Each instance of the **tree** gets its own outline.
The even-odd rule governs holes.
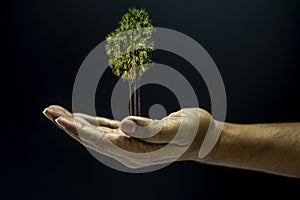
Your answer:
[[[119,23],[119,27],[117,28],[106,37],[107,44],[106,45],[106,52],[109,57],[109,66],[114,74],[119,77],[127,81],[129,86],[129,96],[133,91],[134,93],[129,99],[130,115],[140,115],[140,96],[138,86],[138,81],[141,77],[144,72],[148,69],[152,62],[151,57],[152,53],[154,50],[154,42],[151,40],[152,34],[155,30],[151,23],[149,16],[145,9],[130,8],[127,13],[125,13]]]

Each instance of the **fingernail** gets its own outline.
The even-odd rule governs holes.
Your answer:
[[[50,115],[46,113],[49,112],[49,108],[45,108],[42,113],[48,118],[50,119]]]
[[[137,125],[131,120],[126,119],[122,122],[121,123],[121,130],[126,133],[130,134],[134,134],[136,130]]]
[[[42,113],[45,115],[47,115],[46,112],[47,108],[45,108]]]
[[[58,117],[56,120],[55,118],[55,123],[60,127],[63,129],[65,129],[65,127],[61,124],[60,123]]]

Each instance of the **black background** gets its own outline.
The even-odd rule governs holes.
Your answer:
[[[104,40],[106,35],[116,27],[119,20],[130,6],[143,7],[148,10],[155,26],[170,28],[185,33],[201,44],[209,53],[219,68],[225,84],[228,102],[227,121],[243,123],[300,121],[299,91],[300,87],[299,73],[300,27],[300,1],[292,0],[257,0],[245,1],[231,0],[223,1],[213,0],[181,1],[177,0],[151,1],[143,1],[49,0],[1,1],[1,83],[2,118],[1,145],[0,199],[117,199],[218,199],[240,197],[284,197],[288,199],[293,195],[299,196],[300,180],[257,172],[219,167],[190,162],[174,163],[161,170],[144,174],[131,174],[117,171],[105,166],[92,157],[85,149],[60,131],[42,115],[42,109],[51,104],[58,104],[70,109],[72,90],[77,71],[85,57],[95,46]],[[110,92],[117,79],[108,70],[96,96],[98,115],[110,117],[109,104]],[[164,52],[159,52],[154,55],[154,60],[176,67],[189,76],[188,63],[177,56]],[[154,103],[168,103],[159,99],[170,99],[168,112],[175,111],[177,107],[172,95],[162,98],[151,98],[151,88],[143,88],[144,110]],[[203,97],[199,105],[209,111],[210,105],[206,88],[199,77],[188,78]],[[158,88],[157,96],[168,95],[164,88]]]

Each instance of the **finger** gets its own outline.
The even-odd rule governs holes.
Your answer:
[[[89,142],[94,142],[101,139],[104,135],[104,133],[97,129],[93,126],[90,126],[81,122],[78,120],[70,117],[62,116],[55,120],[57,123],[65,129],[71,132],[75,135],[77,135],[82,139]]]
[[[67,126],[63,123],[69,123],[67,122],[63,122],[61,121],[63,117],[57,117],[59,118],[55,119],[55,123],[59,128],[63,130],[70,136],[74,139],[78,141],[78,142],[82,144],[82,142],[80,138],[77,133],[76,129],[69,127],[71,126]],[[69,128],[66,128],[67,127]]]
[[[180,118],[174,117],[168,117],[161,120],[154,120],[147,118],[132,116],[123,119],[120,126],[120,127],[123,132],[129,135],[140,139],[147,142],[160,144],[167,143],[168,143],[173,139],[177,132],[180,124]]]
[[[73,115],[70,112],[60,106],[54,105],[49,106],[48,108],[44,109],[43,114],[49,119],[54,122],[55,119],[61,116],[66,116],[70,117]]]
[[[73,116],[80,117],[84,119],[90,123],[96,126],[102,126],[117,129],[115,128],[119,128],[120,122],[116,120],[113,120],[102,117],[96,117],[80,113],[74,113]]]
[[[98,132],[101,130],[97,130],[94,126],[87,122],[83,119],[80,119],[78,116],[76,119],[71,117],[61,116],[55,120],[55,124],[73,138],[83,145],[91,149],[95,150],[95,148],[89,143],[94,143],[100,140],[98,139],[100,138],[93,138],[93,136],[97,137],[97,133],[99,136],[101,132]],[[103,129],[102,132],[104,133]],[[90,128],[89,129],[89,130],[86,129]]]
[[[124,134],[120,131],[117,133],[115,129],[109,129],[112,131],[108,131],[108,128],[104,127],[106,129],[99,130],[92,126],[89,126],[73,118],[63,116],[56,119],[56,120],[60,127],[61,125],[65,131],[73,137],[75,135],[78,137],[79,134],[81,143],[85,146],[100,153],[104,153],[107,155],[109,151],[110,156],[116,156],[115,153],[111,149],[111,144],[109,141],[116,145],[120,148],[129,152],[142,153],[155,151],[164,146],[163,144],[159,145],[154,144],[146,143],[142,141],[128,136]]]
[[[113,133],[117,132],[118,129],[114,128],[107,127],[105,126],[101,126],[95,125],[91,123],[85,119],[81,117],[80,116],[80,115],[84,115],[85,114],[81,114],[79,115],[78,113],[77,115],[73,114],[73,118],[84,124],[88,126],[90,126],[94,127],[94,128],[106,133]]]

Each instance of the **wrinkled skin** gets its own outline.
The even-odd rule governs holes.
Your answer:
[[[168,154],[161,155],[156,159],[143,160],[142,162],[136,162],[132,156],[126,154],[120,155],[112,151],[108,151],[108,144],[111,143],[128,152],[141,153],[146,153],[153,152],[162,148],[167,144],[170,144],[171,151],[175,153],[187,149],[178,160],[190,160],[199,161],[198,154],[199,150],[207,131],[209,124],[214,121],[209,113],[202,109],[196,108],[188,108],[175,112],[160,120],[156,120],[140,117],[130,116],[120,121],[99,117],[95,117],[80,113],[71,113],[65,109],[56,105],[52,105],[44,110],[44,113],[47,118],[73,138],[86,147],[91,149],[97,152],[111,157],[131,168],[136,168],[154,165],[155,164],[163,164],[169,161]],[[196,135],[191,145],[187,141],[191,133],[190,127],[197,123],[196,131]],[[174,138],[180,126],[182,127],[182,136],[174,140]]]

